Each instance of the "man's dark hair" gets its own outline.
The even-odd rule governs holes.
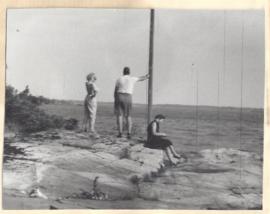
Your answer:
[[[130,74],[130,70],[129,67],[124,67],[123,71],[123,75],[129,75]]]
[[[155,116],[155,119],[165,119],[167,117],[163,116],[165,115],[159,114]]]

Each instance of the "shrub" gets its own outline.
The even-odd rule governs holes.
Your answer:
[[[56,129],[57,128],[62,128],[65,122],[65,120],[60,116],[54,115],[52,115],[50,116],[53,123]]]
[[[61,128],[64,123],[64,118],[54,115],[48,115],[42,110],[37,106],[44,102],[49,100],[41,96],[37,97],[31,95],[28,87],[23,91],[18,94],[18,91],[11,86],[6,86],[6,98],[5,119],[7,124],[13,124],[19,127],[21,131],[31,133],[29,132],[34,132],[46,130],[52,128]]]
[[[78,120],[73,118],[71,118],[66,120],[65,120],[64,124],[64,128],[68,130],[73,130],[78,128]]]

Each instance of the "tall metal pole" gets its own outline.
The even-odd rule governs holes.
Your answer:
[[[150,76],[149,75],[148,92],[148,116],[147,120],[148,124],[150,123],[152,114],[153,94],[153,64],[154,46],[154,19],[155,13],[154,9],[151,9],[150,14],[150,29],[149,46],[149,62],[148,66],[149,72],[148,72]]]

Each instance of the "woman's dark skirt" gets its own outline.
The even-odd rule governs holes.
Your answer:
[[[149,139],[145,145],[145,147],[153,149],[161,149],[163,150],[172,145],[172,142],[170,140],[163,137],[151,137],[153,138]]]

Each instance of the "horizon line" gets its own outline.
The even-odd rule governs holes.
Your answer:
[[[159,103],[155,104],[152,104],[152,106],[160,106],[164,105],[175,106],[197,107],[196,106],[201,107],[205,107],[222,108],[232,108],[241,109],[241,107],[239,106],[224,106],[206,105],[200,105],[182,104],[164,103]],[[51,99],[53,100],[67,102],[85,102],[82,100],[75,100],[69,99],[71,100],[65,99],[61,100],[57,99]],[[265,108],[263,107],[253,107],[243,106],[242,109],[255,109],[262,110]],[[111,101],[98,101],[98,103],[108,104],[112,104],[115,102]],[[149,105],[146,103],[133,103],[133,105]]]

